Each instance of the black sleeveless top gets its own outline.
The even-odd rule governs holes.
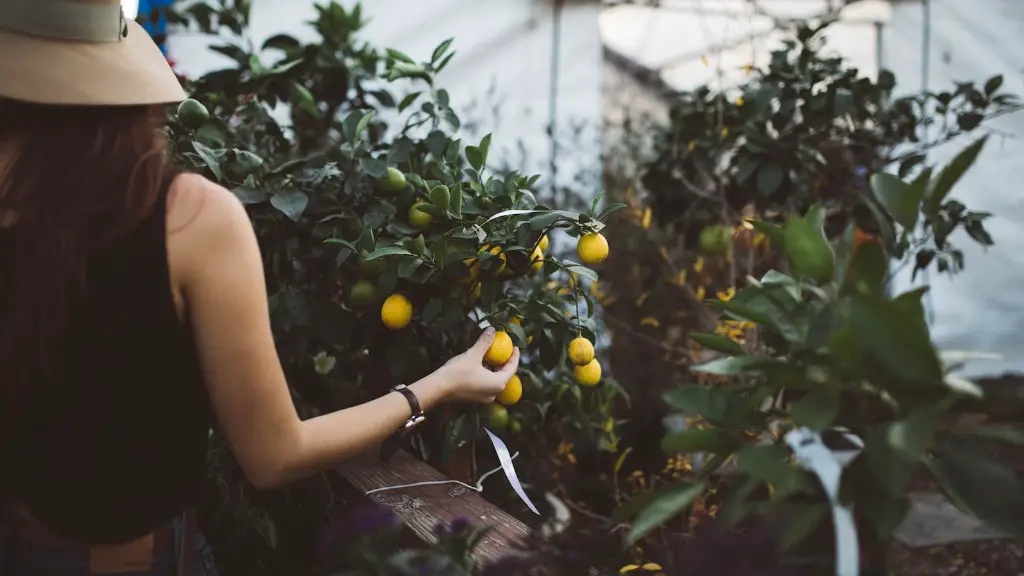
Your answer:
[[[61,536],[86,544],[114,544],[142,537],[197,502],[204,482],[207,444],[211,413],[190,332],[178,317],[171,290],[166,238],[166,203],[169,177],[154,210],[138,227],[88,259],[87,291],[72,304],[69,337],[54,377],[37,391],[30,418],[23,420],[14,459],[3,474],[13,474],[14,494],[44,526]]]

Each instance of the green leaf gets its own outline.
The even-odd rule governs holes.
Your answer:
[[[936,428],[943,414],[948,410],[950,401],[944,400],[916,408],[905,417],[891,423],[887,426],[886,437],[887,442],[892,449],[904,454],[909,461],[918,461],[932,446],[934,441]]]
[[[839,395],[837,390],[816,390],[808,393],[802,398],[791,406],[790,412],[794,420],[799,424],[819,432],[831,426],[839,415]]]
[[[460,182],[450,189],[451,196],[450,209],[457,218],[461,218],[463,211],[463,196],[462,183]]]
[[[1019,537],[1024,535],[1024,485],[1014,472],[980,447],[977,443],[958,438],[950,438],[939,445],[933,458],[928,461],[929,468],[959,507],[985,521],[994,528]]]
[[[736,453],[736,461],[738,469],[757,479],[774,484],[777,489],[787,491],[793,488],[799,480],[799,474],[795,468],[790,465],[791,451],[783,444],[769,444],[767,445],[747,445]]]
[[[785,506],[785,523],[779,543],[785,549],[790,549],[802,543],[815,529],[819,528],[829,512],[829,506],[825,504],[814,504],[790,503]]]
[[[217,152],[197,141],[192,141],[193,148],[213,174],[217,180],[223,180],[224,176]]]
[[[834,259],[835,255],[825,236],[823,229],[811,223],[808,219],[790,216],[784,229],[784,238],[785,248],[790,264],[797,276],[802,276],[821,284],[831,281],[834,275],[835,264]]]
[[[921,206],[921,202],[925,191],[924,186],[910,186],[895,176],[887,173],[874,173],[870,179],[870,186],[875,196],[882,205],[900,225],[907,229],[912,230],[916,225]]]
[[[953,187],[974,163],[986,143],[988,137],[987,135],[980,138],[957,154],[939,173],[933,182],[928,194],[928,201],[934,207],[940,206],[951,191]]]
[[[397,61],[409,63],[416,63],[413,59],[406,55],[402,52],[394,49],[388,48],[386,51],[388,55],[393,59]]]
[[[258,189],[245,186],[240,186],[232,189],[232,192],[236,195],[243,205],[247,205],[265,202],[269,199],[269,195],[266,190]]]
[[[845,88],[840,88],[835,90],[834,97],[834,116],[844,116],[852,113],[855,109],[854,96],[850,90]]]
[[[296,190],[286,190],[273,195],[270,202],[274,207],[290,219],[294,221],[298,221],[304,212],[308,204],[309,200],[308,196],[303,192]]]
[[[368,110],[363,116],[360,120],[354,132],[353,137],[354,141],[358,139],[361,134],[366,130],[373,118],[375,113],[373,110]]]
[[[414,255],[413,253],[404,247],[400,246],[386,246],[377,249],[364,257],[364,260],[373,260],[394,255]]]
[[[764,221],[751,219],[747,220],[755,229],[767,237],[776,248],[783,248],[785,240],[783,229],[776,225]]]
[[[465,153],[467,160],[472,167],[478,171],[483,167],[484,161],[482,151],[478,148],[474,146],[467,146],[465,149]]]
[[[668,453],[693,452],[730,453],[734,451],[741,445],[740,441],[728,432],[717,429],[697,429],[693,428],[674,431],[666,435],[661,442],[662,450]]]
[[[757,174],[757,186],[762,195],[768,196],[776,192],[782,183],[784,176],[784,170],[778,165],[771,162],[765,162],[758,167]]]
[[[570,272],[575,273],[582,277],[586,278],[591,281],[594,282],[598,281],[599,278],[596,272],[584,266],[580,265],[570,265],[565,268]]]
[[[857,295],[851,298],[848,318],[853,335],[860,345],[880,368],[885,371],[887,378],[912,384],[942,386],[943,376],[937,353],[932,345],[922,312],[918,309],[874,296]]]
[[[697,385],[685,385],[665,393],[664,398],[668,404],[690,415],[699,415],[711,423],[732,429],[743,428],[755,428],[763,425],[763,416],[754,408],[733,392],[724,388],[714,388]]]
[[[693,484],[681,483],[657,497],[641,511],[633,523],[632,527],[627,536],[627,540],[631,546],[651,531],[677,516],[690,506],[705,491],[705,485],[701,483]]]
[[[663,485],[655,489],[639,493],[633,496],[624,502],[615,509],[612,515],[612,520],[621,523],[627,521],[635,516],[652,502],[673,492],[677,489],[676,485],[668,484],[670,485]]]
[[[380,178],[386,174],[388,166],[384,161],[373,158],[365,157],[360,159],[359,164],[362,171],[372,178]]]
[[[692,372],[709,374],[721,376],[730,376],[757,373],[767,366],[780,363],[779,360],[762,356],[749,356],[743,355],[717,359],[709,362],[691,367]]]
[[[439,44],[435,49],[432,55],[431,60],[432,63],[437,63],[445,54],[453,43],[454,38],[449,38]]]
[[[722,335],[707,333],[690,333],[689,338],[699,344],[704,348],[732,355],[744,355],[746,353],[740,345],[732,340]]]
[[[406,95],[400,102],[398,106],[398,110],[400,113],[403,112],[417,100],[422,93],[423,92],[417,91]]]
[[[984,91],[987,96],[992,96],[1003,85],[1004,79],[1002,75],[997,75],[992,77],[985,83],[984,87]]]

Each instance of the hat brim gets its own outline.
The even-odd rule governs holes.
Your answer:
[[[118,42],[93,43],[62,41],[26,35],[0,30],[0,96],[28,102],[57,105],[152,105],[179,102],[186,96],[178,80],[161,52],[147,32],[134,21],[127,21],[127,35]]]

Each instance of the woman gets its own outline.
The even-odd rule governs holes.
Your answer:
[[[518,350],[499,372],[485,368],[481,361],[494,335],[489,329],[472,348],[427,377],[372,402],[301,422],[291,401],[271,334],[261,258],[247,212],[230,192],[193,174],[172,175],[165,161],[161,107],[185,96],[158,48],[140,26],[123,19],[117,0],[0,1],[0,370],[2,386],[2,519],[10,529],[0,544],[0,574],[186,574],[191,556],[186,522],[177,521],[196,501],[204,479],[207,433],[213,417],[224,432],[245,474],[256,487],[271,488],[319,472],[421,420],[421,412],[450,400],[491,402],[518,367]]]

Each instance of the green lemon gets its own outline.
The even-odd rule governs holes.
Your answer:
[[[374,283],[364,279],[356,282],[352,287],[350,293],[350,301],[352,305],[360,307],[366,307],[374,305],[378,298],[377,288]]]
[[[701,250],[708,253],[717,254],[722,253],[727,251],[731,243],[732,235],[732,229],[726,226],[718,225],[709,225],[702,229],[699,236],[699,243]]]
[[[204,124],[209,120],[210,114],[207,108],[201,103],[196,100],[190,98],[183,101],[179,106],[177,110],[177,117],[186,127],[194,129],[198,128]]]
[[[495,431],[503,431],[508,427],[509,421],[509,414],[507,409],[500,404],[493,403],[486,406],[484,410],[484,416],[486,417],[488,427]]]
[[[403,172],[393,167],[388,167],[385,175],[378,180],[378,185],[381,190],[388,192],[398,192],[404,190],[407,184],[406,178]]]
[[[408,219],[411,226],[418,229],[423,229],[429,227],[433,221],[433,215],[420,209],[423,204],[422,203],[418,203],[411,206],[408,213]]]

